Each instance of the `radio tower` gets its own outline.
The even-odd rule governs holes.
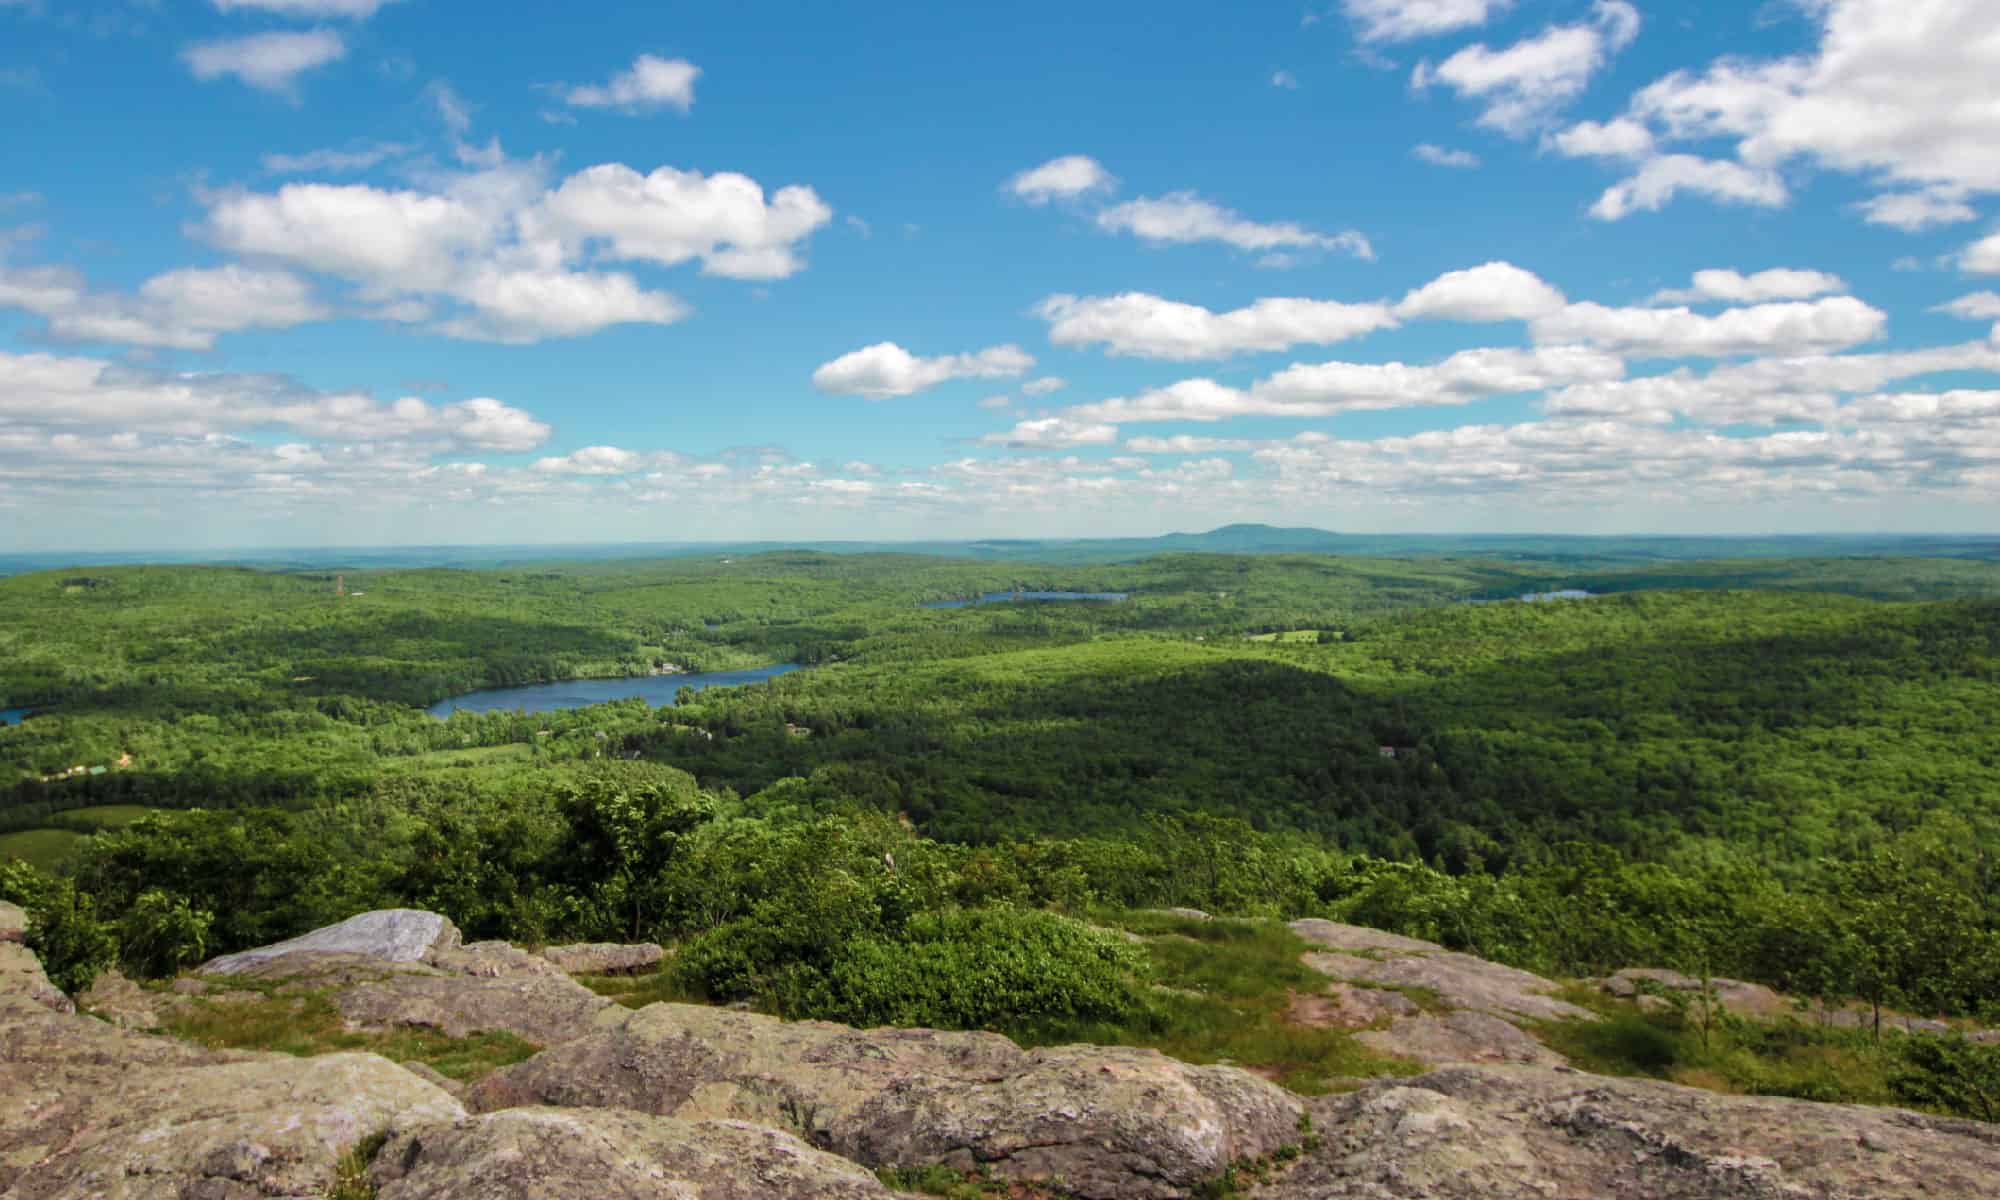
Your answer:
[[[344,574],[337,574],[336,579],[336,598],[345,598]]]

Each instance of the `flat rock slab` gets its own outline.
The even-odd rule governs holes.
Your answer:
[[[666,957],[664,947],[653,943],[629,944],[583,943],[546,947],[541,951],[542,957],[563,971],[572,974],[634,974],[652,970]]]
[[[1321,1200],[1328,1197],[1411,1200],[1932,1200],[2000,1195],[2000,1128],[1897,1110],[1722,1095],[1653,1081],[1617,1079],[1527,1067],[1455,1067],[1411,1080],[1380,1083],[1348,1095],[1314,1100],[1310,1106],[1319,1147],[1248,1194],[1260,1200]]]
[[[387,963],[416,963],[437,952],[455,949],[460,943],[460,931],[442,915],[418,910],[394,909],[363,913],[346,920],[276,944],[213,958],[198,969],[198,973],[228,975],[241,973],[264,961],[303,952],[357,955]]]
[[[1288,999],[1287,1020],[1294,1024],[1310,1027],[1361,1030],[1385,1022],[1418,1015],[1422,1012],[1417,1004],[1401,993],[1391,990],[1332,982],[1324,994],[1292,992]]]
[[[1564,1066],[1567,1060],[1512,1024],[1487,1013],[1463,1010],[1441,1015],[1422,1015],[1399,1019],[1385,1029],[1357,1033],[1356,1040],[1379,1053],[1435,1066],[1463,1063],[1507,1063],[1553,1067]]]
[[[703,1200],[883,1200],[893,1195],[871,1173],[849,1161],[815,1149],[779,1130],[740,1122],[690,1122],[617,1110],[526,1108],[485,1115],[448,1127],[421,1130],[392,1139],[377,1156],[369,1174],[380,1200],[653,1200],[664,1197],[697,1197]]]
[[[1350,952],[1381,951],[1403,953],[1444,952],[1444,947],[1433,943],[1378,930],[1315,918],[1292,921],[1288,927],[1303,940],[1326,949]]]
[[[1026,1051],[999,1035],[910,1029],[859,1030],[821,1022],[786,1022],[752,1013],[658,1003],[593,1033],[496,1072],[474,1087],[469,1099],[482,1112],[521,1106],[613,1107],[689,1120],[745,1120],[783,1130],[866,1166],[984,1166],[1006,1180],[1061,1180],[1066,1191],[1090,1200],[1187,1197],[1236,1161],[1268,1154],[1298,1140],[1299,1100],[1262,1079],[1234,1068],[1189,1066],[1144,1049],[1073,1047]]]
[[[1543,977],[1457,952],[1434,949],[1423,953],[1395,953],[1371,958],[1349,953],[1311,952],[1301,960],[1311,968],[1338,979],[1381,986],[1421,988],[1436,994],[1442,1002],[1453,1008],[1478,1011],[1511,1020],[1597,1020],[1596,1014],[1554,996],[1558,986]]]
[[[429,1029],[457,1038],[479,1033],[506,1032],[542,1047],[565,1042],[592,1031],[594,1019],[613,1003],[562,975],[477,977],[400,974],[375,982],[360,982],[334,993],[333,1001],[347,1023],[353,1027],[382,1030]]]
[[[340,1158],[367,1138],[412,1126],[463,1119],[464,1109],[445,1092],[375,1055],[340,1054],[304,1059],[283,1055],[210,1051],[165,1039],[125,1033],[102,1021],[0,1003],[0,1195],[9,1200],[163,1200],[181,1197],[309,1197],[330,1192]]]

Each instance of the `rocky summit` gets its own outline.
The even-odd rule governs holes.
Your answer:
[[[1425,944],[1322,923],[1302,928],[1340,980],[1426,978],[1444,1002],[1356,1008],[1429,1059],[1459,1060],[1411,1078],[1372,1081],[1344,1094],[1306,1099],[1232,1066],[1193,1066],[1147,1050],[1085,1046],[1026,1049],[997,1034],[851,1027],[680,1004],[614,1007],[552,967],[550,959],[495,942],[463,946],[457,930],[436,914],[367,914],[318,934],[215,962],[165,990],[106,982],[122,1024],[71,1010],[18,938],[21,922],[0,912],[0,1200],[261,1200],[373,1194],[381,1200],[692,1197],[719,1200],[892,1197],[896,1171],[934,1166],[983,1173],[1015,1194],[1165,1200],[1216,1194],[1224,1180],[1258,1200],[1655,1200],[1883,1200],[2000,1195],[2000,1128],[1897,1110],[1723,1095],[1657,1082],[1593,1076],[1545,1059],[1520,1063],[1491,1047],[1533,1041],[1519,1024],[1557,1001],[1537,979]],[[324,996],[350,1029],[506,1032],[540,1049],[464,1089],[425,1068],[355,1051],[305,1057],[218,1050],[138,1031],[183,1007],[246,985],[258,995]],[[620,957],[593,946],[593,965]]]

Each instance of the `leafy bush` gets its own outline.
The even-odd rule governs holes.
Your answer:
[[[111,925],[98,919],[94,897],[78,891],[69,880],[54,880],[27,909],[30,920],[26,943],[36,954],[53,985],[70,994],[86,990],[98,974],[116,960],[120,944]]]
[[[785,1015],[820,1017],[862,1026],[887,1024],[969,1029],[1010,1027],[1050,1021],[1125,1019],[1138,1009],[1141,998],[1134,978],[1143,970],[1143,959],[1116,935],[1037,910],[993,909],[923,914],[911,920],[903,938],[862,937],[845,944],[824,970],[804,966],[780,972],[774,981],[773,997]]]
[[[1901,1046],[1904,1068],[1890,1076],[1890,1087],[1899,1099],[1988,1122],[2000,1122],[2000,1045],[1978,1044],[1962,1036],[1911,1035]]]
[[[139,895],[120,923],[121,963],[127,971],[140,978],[166,978],[205,958],[213,913],[192,908],[187,901],[154,888]]]

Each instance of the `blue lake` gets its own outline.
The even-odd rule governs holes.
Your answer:
[[[987,604],[1020,601],[1084,601],[1113,602],[1127,600],[1130,593],[1053,591],[1025,591],[1021,592],[990,592],[976,598],[934,601],[922,603],[920,607],[930,609],[952,609]]]
[[[0,709],[0,726],[9,726],[21,724],[32,710],[25,708],[12,708],[10,709]]]
[[[519,710],[534,713],[566,710],[637,697],[656,707],[673,705],[678,691],[685,687],[700,691],[712,687],[726,687],[757,683],[798,670],[799,664],[780,664],[752,669],[709,673],[578,680],[479,691],[448,699],[428,708],[430,714],[441,718],[460,710],[482,712]]]

